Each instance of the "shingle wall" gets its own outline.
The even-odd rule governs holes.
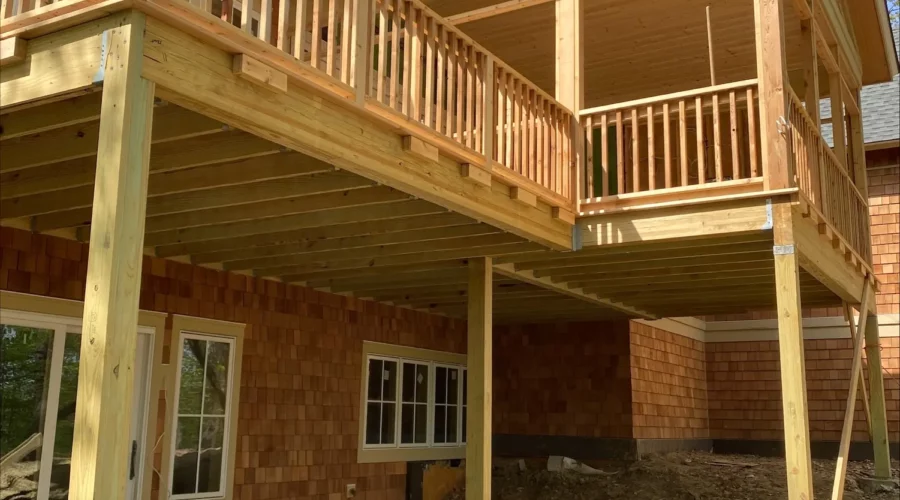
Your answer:
[[[363,340],[369,340],[460,353],[465,352],[465,322],[293,286],[154,258],[144,258],[140,303],[141,309],[246,323],[240,398],[235,479],[235,500],[299,499],[322,500],[344,498],[345,483],[356,483],[360,500],[404,499],[406,463],[357,464],[358,421]],[[0,232],[0,289],[83,301],[88,252],[87,245],[3,227]],[[171,350],[166,346],[163,361],[168,362]],[[158,477],[154,477],[154,492],[159,490]],[[170,343],[171,331],[166,331],[166,344]],[[158,428],[166,422],[158,418]]]

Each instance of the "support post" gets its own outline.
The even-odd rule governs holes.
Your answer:
[[[865,154],[863,123],[861,114],[853,112],[849,117],[849,133],[851,170],[854,174],[854,181],[857,187],[864,196],[868,196],[867,166]],[[859,89],[855,89],[851,91],[855,97],[857,103],[861,103],[861,95]]]
[[[870,405],[872,420],[872,427],[875,464],[875,476],[880,479],[891,479],[890,455],[884,384],[881,358],[878,319],[877,315],[862,309],[859,314],[869,314],[865,327],[866,355],[868,368],[871,400]]]
[[[492,259],[488,257],[469,259],[468,308],[468,373],[466,471],[466,498],[473,500],[487,500],[491,499],[492,420]]]
[[[99,138],[85,298],[76,411],[69,497],[73,500],[125,498],[128,477],[130,422],[138,310],[149,164],[149,152],[154,90],[154,83],[141,78],[144,24],[144,14],[132,11],[128,22],[109,30],[100,117]]]
[[[784,0],[754,0],[754,11],[757,59],[757,70],[759,85],[761,147],[765,189],[769,190],[793,187],[794,181],[789,162],[789,151],[787,123],[788,111],[787,94],[784,87],[787,85],[784,25]]]
[[[831,119],[833,134],[833,149],[837,157],[843,162],[845,167],[849,169],[851,166],[847,160],[846,138],[845,127],[843,97],[843,93],[841,87],[841,76],[839,72],[837,73],[829,73],[831,106]]]
[[[795,248],[791,207],[786,203],[774,206],[774,258],[776,289],[783,413],[785,440],[785,452],[789,500],[809,500],[813,499],[812,465],[809,435],[809,422],[805,371],[804,348],[799,281],[799,260]]]
[[[584,66],[582,29],[583,23],[583,9],[582,0],[556,0],[556,92],[556,100],[577,115],[583,106],[584,90],[583,70]]]

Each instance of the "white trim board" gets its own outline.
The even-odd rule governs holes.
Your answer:
[[[675,317],[671,318],[665,318],[657,320],[647,320],[637,319],[631,320],[636,322],[675,334],[690,338],[702,342],[706,342],[707,322],[698,318],[692,317]]]
[[[706,342],[713,343],[758,341],[771,341],[778,340],[777,320],[750,320],[746,321],[706,322]],[[849,338],[849,328],[843,317],[826,317],[822,318],[804,318],[804,339],[809,340],[834,339],[844,339]],[[900,337],[900,314],[883,314],[878,316],[879,328],[879,334],[880,338]]]

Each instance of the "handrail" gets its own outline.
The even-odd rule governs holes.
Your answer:
[[[754,86],[758,84],[758,79],[749,79],[740,81],[706,87],[639,99],[606,105],[582,110],[578,115],[582,117],[600,113],[605,113],[621,109],[651,104],[662,103],[667,101],[680,100],[689,97],[696,97]]]

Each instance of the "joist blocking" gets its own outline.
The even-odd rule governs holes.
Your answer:
[[[437,162],[439,158],[439,151],[437,147],[417,137],[411,136],[402,136],[402,146],[404,150],[421,158],[432,161]]]
[[[233,60],[233,70],[234,74],[254,83],[260,84],[272,90],[283,92],[287,92],[287,75],[270,67],[254,58],[244,54],[236,54]]]
[[[460,164],[460,175],[464,178],[470,181],[487,187],[491,187],[492,177],[491,172],[482,167],[472,164]]]
[[[510,190],[510,198],[523,204],[528,206],[537,207],[537,196],[534,194],[520,187],[511,187]]]
[[[13,37],[1,40],[0,41],[0,67],[20,62],[25,60],[27,53],[27,42],[23,39],[19,37]]]
[[[576,220],[574,212],[570,210],[563,207],[552,207],[551,214],[554,219],[560,220],[569,224],[574,225]]]

